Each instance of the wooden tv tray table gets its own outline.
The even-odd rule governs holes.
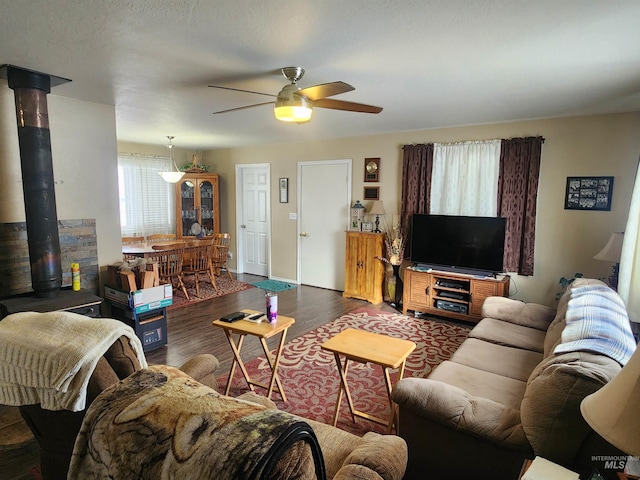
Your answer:
[[[253,386],[258,386],[267,389],[267,398],[270,398],[273,391],[277,391],[286,403],[286,397],[277,373],[277,369],[288,329],[295,322],[294,318],[278,315],[276,323],[272,324],[264,320],[260,324],[243,319],[232,322],[226,322],[219,319],[213,321],[212,324],[223,329],[234,355],[234,359],[230,371],[225,394],[229,394],[232,379],[237,365],[238,365],[251,391],[255,391]],[[258,337],[271,368],[271,377],[268,385],[252,381],[241,358],[240,353],[244,339],[247,334]],[[279,333],[281,334],[278,346],[274,358],[270,354],[266,339],[273,337]],[[240,311],[250,314],[262,313],[254,310],[244,309]],[[237,344],[233,339],[232,334],[239,334]]]
[[[397,407],[391,399],[392,386],[388,369],[399,369],[399,380],[403,376],[406,360],[409,354],[416,348],[416,344],[411,341],[355,329],[346,329],[322,344],[321,349],[333,352],[340,376],[341,384],[338,394],[332,425],[336,427],[343,390],[344,390],[352,417],[355,423],[355,415],[387,426],[387,432],[390,433],[396,420],[397,414]],[[349,360],[365,363],[373,363],[381,366],[383,370],[391,411],[390,419],[385,420],[355,409],[346,379]],[[344,363],[341,362],[340,355],[345,355]]]

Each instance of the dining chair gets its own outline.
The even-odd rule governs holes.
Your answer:
[[[231,234],[227,233],[217,233],[213,235],[213,242],[212,261],[211,261],[213,270],[215,274],[220,275],[222,269],[226,270],[228,276],[232,281],[233,279],[227,265],[229,248],[231,241]]]
[[[184,242],[165,245],[152,245],[152,249],[157,252],[147,256],[148,261],[157,263],[160,283],[170,283],[173,288],[181,288],[187,300],[190,299],[183,281],[183,266],[185,250],[185,246]]]
[[[162,241],[169,241],[177,239],[175,234],[151,234],[153,235],[148,235],[146,238],[148,243],[150,243]]]
[[[215,279],[214,270],[212,264],[213,239],[209,238],[207,239],[193,240],[186,242],[185,255],[185,262],[183,266],[183,275],[195,275],[196,296],[199,296],[199,278],[200,274],[208,274],[212,285],[218,293],[218,288]]]
[[[122,244],[123,245],[127,245],[144,244],[145,240],[144,236],[125,236],[121,238]]]

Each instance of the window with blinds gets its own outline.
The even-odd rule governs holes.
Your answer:
[[[163,157],[133,154],[126,154],[118,153],[119,200],[122,236],[145,236],[156,233],[175,233],[175,197],[174,184],[167,183],[160,177],[159,172],[171,170],[172,166],[169,157]]]

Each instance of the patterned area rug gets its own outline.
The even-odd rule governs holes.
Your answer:
[[[404,376],[426,377],[435,366],[449,358],[467,336],[469,329],[433,320],[413,318],[396,313],[384,312],[363,307],[353,311],[303,336],[286,342],[278,370],[288,401],[283,403],[279,394],[274,392],[271,397],[281,410],[331,425],[340,381],[333,354],[319,349],[322,343],[346,328],[355,328],[410,340],[416,343],[417,347],[407,359]],[[347,380],[356,409],[383,418],[389,418],[390,411],[382,369],[377,365],[349,362]],[[369,431],[384,433],[384,426],[361,418],[352,421],[344,393],[337,426],[360,436]],[[252,380],[268,383],[270,371],[266,358],[262,356],[245,363]],[[237,367],[229,395],[236,396],[249,390],[240,371]],[[227,386],[228,373],[218,379],[222,389]],[[397,382],[398,372],[393,370],[391,374],[392,383]],[[266,396],[266,391],[258,386],[255,391]],[[269,346],[275,348],[275,343],[271,339]]]
[[[276,292],[283,291],[296,288],[295,284],[288,283],[276,280],[267,279],[267,280],[261,281],[250,284],[256,288],[260,288],[269,291]]]
[[[180,288],[174,288],[173,293],[173,302],[171,306],[167,307],[169,310],[189,304],[189,305],[203,301],[248,289],[253,287],[247,283],[230,279],[226,276],[216,276],[216,283],[218,291],[212,286],[208,276],[204,277],[200,277],[199,287],[200,295],[196,297],[195,278],[192,274],[183,278],[189,297],[188,301]]]

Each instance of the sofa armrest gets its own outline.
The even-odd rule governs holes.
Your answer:
[[[343,465],[334,477],[334,480],[345,480],[357,478],[363,480],[368,479],[401,480],[405,472],[407,461],[407,445],[403,439],[394,435],[382,435],[368,431],[344,461]]]
[[[180,367],[180,370],[199,382],[219,392],[216,376],[216,372],[219,366],[219,362],[217,358],[210,354],[199,354],[190,359]]]
[[[555,316],[556,310],[543,305],[532,303],[527,303],[520,301],[503,297],[494,296],[485,299],[482,309],[482,318],[486,317],[534,328],[545,332]]]
[[[495,444],[521,450],[524,445],[528,445],[521,423],[519,410],[507,407],[492,400],[485,398],[473,396],[462,389],[439,381],[420,378],[406,378],[398,382],[393,392],[393,400],[400,406],[400,416],[403,409],[411,410],[415,414],[424,417],[462,433],[476,436]]]

